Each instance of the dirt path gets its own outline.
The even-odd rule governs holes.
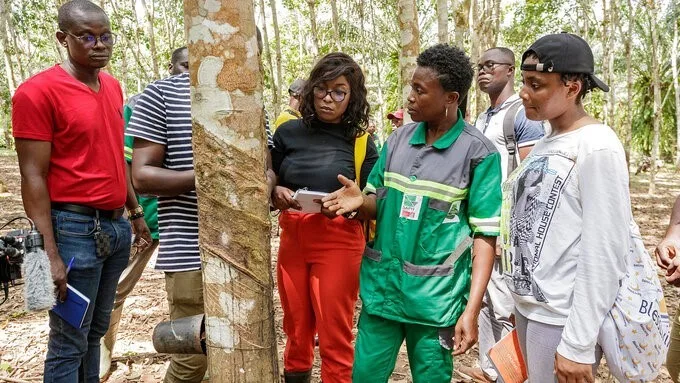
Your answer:
[[[116,368],[107,382],[161,382],[169,358],[154,352],[150,337],[155,325],[159,322],[167,319],[167,303],[165,297],[163,276],[149,265],[135,289],[127,300],[114,353]],[[22,288],[18,286],[10,289],[10,300],[0,307],[0,375],[28,381],[41,381],[42,368],[49,329],[47,325],[47,313],[28,313],[23,309]],[[663,235],[673,201],[680,192],[679,175],[666,169],[659,174],[658,193],[653,197],[646,195],[647,181],[634,176],[631,183],[631,194],[635,218],[640,227],[647,247],[651,250]],[[0,151],[0,184],[7,186],[7,193],[0,188],[0,225],[9,218],[23,213],[20,194],[20,181],[15,155]],[[390,382],[406,383],[411,382],[405,348],[402,347],[395,371]],[[663,281],[670,314],[673,318],[680,302],[679,290],[668,286]],[[278,356],[281,362],[285,339],[281,326],[281,310],[276,293]],[[475,348],[467,354],[456,359],[455,365],[474,365],[478,354]],[[606,366],[600,366],[599,382],[610,382]],[[656,382],[671,382],[665,369]],[[278,248],[278,237],[272,235],[273,255]],[[318,354],[315,366],[315,381],[318,381]],[[463,378],[455,378],[454,382],[464,382]]]

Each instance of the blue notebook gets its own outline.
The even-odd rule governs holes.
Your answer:
[[[67,322],[76,328],[81,328],[90,303],[90,299],[74,288],[71,285],[67,284],[68,293],[66,299],[63,303],[59,302],[52,308],[53,312],[58,315]]]

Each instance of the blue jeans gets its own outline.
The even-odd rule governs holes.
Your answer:
[[[100,338],[107,332],[118,280],[128,263],[131,241],[131,228],[129,222],[122,217],[115,220],[100,218],[101,230],[110,236],[110,254],[106,257],[97,257],[94,236],[95,230],[95,217],[52,209],[52,222],[59,255],[66,266],[73,257],[73,263],[68,276],[68,284],[90,298],[90,304],[81,329],[75,328],[50,311],[49,316],[50,333],[44,371],[44,382],[73,383],[78,382],[99,383]]]

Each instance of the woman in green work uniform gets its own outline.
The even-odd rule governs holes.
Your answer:
[[[360,294],[363,306],[358,326],[353,382],[387,382],[395,363],[401,344],[406,341],[414,383],[450,383],[452,373],[452,357],[468,350],[477,341],[477,319],[493,264],[495,240],[499,233],[501,167],[499,154],[492,143],[477,130],[463,121],[457,107],[470,87],[473,76],[472,64],[462,50],[441,43],[419,54],[408,100],[408,110],[414,122],[403,126],[389,137],[362,193],[354,182],[342,176],[338,177],[344,187],[324,198],[324,205],[336,214],[365,219],[378,219],[375,241],[366,246],[360,272]],[[474,237],[475,258],[470,252]]]

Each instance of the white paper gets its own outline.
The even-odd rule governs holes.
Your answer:
[[[298,211],[304,213],[320,213],[322,207],[321,203],[313,202],[316,200],[320,200],[329,194],[328,193],[322,192],[299,189],[294,193],[293,198],[301,205],[301,210],[290,209],[293,211]]]

